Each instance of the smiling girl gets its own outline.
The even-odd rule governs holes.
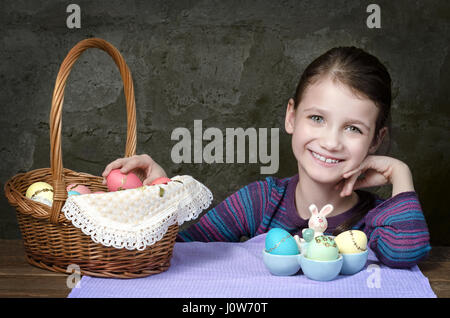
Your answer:
[[[369,246],[383,263],[392,267],[411,267],[426,256],[430,249],[428,228],[413,183],[411,172],[408,166],[401,161],[390,157],[375,155],[388,132],[391,103],[391,81],[389,73],[377,58],[356,47],[338,47],[330,50],[313,61],[305,70],[301,77],[294,96],[288,100],[285,119],[285,129],[292,137],[292,150],[297,161],[298,175],[281,179],[271,177],[249,184],[228,197],[220,204],[203,215],[198,222],[178,234],[177,241],[239,241],[243,236],[250,237],[264,233],[275,227],[284,228],[293,235],[301,235],[302,229],[307,228],[310,215],[308,208],[312,203],[320,207],[330,203],[334,206],[333,212],[327,216],[328,224],[327,234],[336,235],[348,229],[359,229],[367,234]],[[146,154],[127,158],[121,158],[109,164],[103,173],[105,178],[112,169],[120,168],[124,174],[132,170],[142,173],[145,185],[158,177],[166,176],[165,171]],[[386,185],[392,184],[392,197],[385,200],[361,188]]]

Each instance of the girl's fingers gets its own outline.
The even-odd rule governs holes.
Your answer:
[[[127,162],[121,167],[120,172],[125,174],[129,172],[137,167],[137,163],[133,160],[130,160]]]
[[[356,173],[350,177],[350,178],[345,181],[343,188],[340,194],[342,197],[346,196],[351,195],[352,192],[355,184],[361,172],[357,173]]]
[[[146,178],[143,182],[143,185],[149,186],[151,184],[152,180],[150,178]]]
[[[103,178],[102,183],[104,185],[106,185],[106,178],[109,174],[112,171],[110,170],[121,168],[123,163],[123,157],[112,162],[105,167],[105,169],[102,174]]]
[[[360,173],[367,169],[369,163],[367,159],[367,157],[358,167],[354,169],[343,174],[344,179],[345,178],[348,178],[353,175],[357,173],[361,174]]]
[[[374,171],[370,171],[366,173],[364,178],[361,178],[357,180],[354,186],[354,189],[366,188],[369,187],[380,186],[385,185],[388,181],[383,175]]]
[[[363,160],[359,166],[359,167],[356,168],[343,174],[343,178],[347,178],[356,173],[359,172],[359,174],[369,169],[377,169],[376,165],[377,161],[375,159],[374,161],[374,156],[368,156]]]
[[[133,170],[137,169],[141,169],[146,170],[144,171],[150,170],[151,164],[140,156],[136,156],[128,159],[127,161],[123,166],[121,170],[122,173],[127,173]],[[149,174],[149,173],[150,172],[146,173]]]
[[[352,191],[354,190],[358,180],[359,176],[368,169],[371,163],[370,162],[370,156],[369,156],[356,168],[343,174],[344,181],[344,185],[341,191],[340,195],[342,196],[346,196],[351,195]]]
[[[143,185],[150,185],[150,184],[153,179],[151,174],[152,170],[151,166],[146,166],[148,167],[141,167],[141,169],[138,169],[134,171],[142,181]]]
[[[341,196],[345,196],[350,195],[352,191],[360,188],[364,188],[383,185],[389,182],[389,175],[390,167],[392,164],[392,159],[386,157],[380,156],[368,156],[362,162],[359,167],[347,172],[342,175],[345,182],[343,187],[341,191]],[[364,177],[362,178],[358,177],[364,172]]]
[[[107,177],[111,171],[111,170],[121,168],[123,164],[123,158],[121,158],[114,161],[107,165],[103,173],[102,174],[103,177]]]
[[[356,168],[343,174],[343,176],[342,174],[343,178],[347,179],[348,178],[360,170],[360,167]]]

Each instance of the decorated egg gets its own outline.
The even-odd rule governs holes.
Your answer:
[[[68,191],[68,196],[76,195],[80,195],[80,193],[76,191],[70,190],[72,191]]]
[[[126,174],[121,173],[119,169],[113,169],[106,178],[107,186],[109,191],[116,191],[121,190],[138,188],[143,186],[141,181],[134,173],[130,172]]]
[[[362,231],[356,230],[349,230],[339,234],[335,237],[335,241],[339,249],[340,253],[344,254],[348,254],[359,253],[364,252],[367,248],[367,238],[366,234]]]
[[[97,192],[93,192],[93,194],[98,194],[107,193],[104,191],[95,191]]]
[[[333,238],[329,236],[321,235],[314,238],[308,245],[306,253],[306,257],[309,259],[323,261],[329,261],[338,259],[339,255],[339,250],[336,243]]]
[[[79,193],[80,194],[90,194],[91,192],[91,190],[86,186],[81,184],[77,184],[75,183],[73,184],[69,184],[66,189],[66,191],[75,191]]]
[[[159,178],[158,178],[152,181],[150,185],[165,184],[166,184],[172,180],[166,177],[161,177]]]
[[[302,232],[303,239],[307,242],[309,242],[313,240],[314,236],[315,233],[313,229],[309,228],[305,228],[307,229],[303,229]]]
[[[45,182],[36,182],[29,186],[29,187],[26,192],[26,197],[30,198],[32,200],[48,205],[48,206],[52,206],[53,202],[53,187],[49,184]]]
[[[292,255],[299,254],[299,250],[296,242],[294,238],[290,233],[283,229],[279,228],[271,228],[267,234],[265,240],[265,249],[267,253],[278,255]]]

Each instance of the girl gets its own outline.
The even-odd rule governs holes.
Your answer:
[[[359,229],[366,233],[370,247],[376,254],[379,260],[390,267],[411,267],[425,257],[430,249],[428,228],[414,187],[410,168],[404,163],[391,157],[375,155],[389,129],[391,98],[391,78],[385,66],[375,57],[356,47],[338,47],[330,50],[313,61],[302,74],[294,96],[288,100],[285,119],[285,129],[292,137],[292,149],[298,165],[298,175],[281,179],[273,177],[251,183],[230,196],[217,206],[202,216],[199,221],[178,234],[177,241],[240,241],[242,236],[250,237],[267,232],[270,228],[279,227],[284,228],[293,235],[301,235],[301,230],[308,227],[309,211],[307,207],[313,203],[320,208],[330,202],[335,208],[327,217],[328,223],[327,235],[336,235],[348,229]],[[146,186],[157,177],[166,176],[165,172],[148,154],[115,160],[108,165],[103,172],[103,178],[113,169],[120,169],[124,173],[134,170],[140,172]],[[392,184],[392,197],[384,200],[360,188]]]

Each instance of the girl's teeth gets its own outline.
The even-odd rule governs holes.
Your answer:
[[[327,163],[338,163],[339,161],[340,160],[336,160],[328,158],[327,159],[324,157],[317,154],[313,152],[312,153],[314,156],[315,157],[320,160]]]

